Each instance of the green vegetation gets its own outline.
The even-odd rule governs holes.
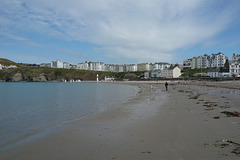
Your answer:
[[[195,77],[194,74],[199,73],[206,73],[207,75],[207,72],[211,69],[209,68],[201,68],[203,69],[197,68],[199,69],[183,69],[182,72],[182,77],[186,78],[191,77]]]
[[[7,66],[14,65],[19,66],[19,64],[17,63],[4,58],[0,58],[0,64],[5,65],[3,66]]]
[[[15,75],[16,77],[16,72],[18,77],[19,75],[22,79],[22,81],[30,81],[28,82],[35,81],[42,81],[42,77],[48,81],[61,81],[64,79],[71,80],[69,79],[92,80],[96,80],[96,76],[98,73],[99,77],[99,81],[105,78],[105,76],[109,77],[113,77],[116,79],[128,79],[135,80],[140,79],[143,74],[143,72],[133,72],[135,73],[125,72],[118,73],[112,72],[92,71],[83,70],[69,69],[52,68],[32,67],[18,67],[20,68],[10,69],[0,70],[0,81],[13,81]]]

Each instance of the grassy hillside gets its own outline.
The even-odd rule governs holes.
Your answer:
[[[142,72],[132,73],[125,72],[117,73],[111,72],[91,71],[81,70],[71,69],[67,69],[47,68],[34,67],[30,68],[19,68],[4,70],[0,70],[0,80],[7,81],[12,81],[13,78],[16,73],[20,73],[22,78],[22,81],[38,81],[35,79],[39,79],[39,77],[43,76],[49,81],[62,81],[60,80],[65,79],[69,80],[71,79],[92,80],[96,80],[96,76],[98,73],[99,77],[99,81],[105,78],[105,76],[108,76],[113,77],[117,79],[122,79],[126,78],[133,79],[140,79],[140,78],[143,74]]]
[[[186,78],[189,77],[194,77],[194,74],[199,73],[207,73],[209,69],[210,71],[210,68],[201,68],[203,69],[197,68],[199,69],[183,69],[182,72],[182,77]]]
[[[0,64],[5,65],[3,66],[7,66],[14,65],[19,66],[19,64],[10,60],[4,58],[0,58]]]

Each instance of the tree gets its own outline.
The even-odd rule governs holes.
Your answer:
[[[226,61],[224,65],[224,69],[228,69],[229,71],[229,60],[227,58]]]

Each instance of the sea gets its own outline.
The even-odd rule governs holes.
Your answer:
[[[0,83],[0,152],[29,139],[42,132],[52,129],[58,125],[87,117],[102,111],[106,109],[113,104],[122,102],[134,97],[138,92],[139,88],[129,85],[106,83],[53,83],[15,82],[17,83],[11,82],[9,83]]]

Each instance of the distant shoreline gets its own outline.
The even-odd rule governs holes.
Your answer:
[[[105,83],[122,84],[162,84],[166,82],[167,82],[171,85],[172,84],[178,84],[195,85],[213,87],[217,87],[233,89],[240,89],[239,84],[240,86],[240,81],[236,80],[238,81],[233,80],[231,81],[227,80],[229,81],[206,81],[190,80],[192,81],[184,80],[165,80],[141,81],[105,81],[87,80],[83,80],[85,81],[77,82],[72,82],[75,83]],[[53,81],[39,82],[35,82],[21,81],[19,82],[26,83],[73,83],[71,82],[65,82]],[[20,83],[18,82],[6,82],[0,81],[0,83]]]

